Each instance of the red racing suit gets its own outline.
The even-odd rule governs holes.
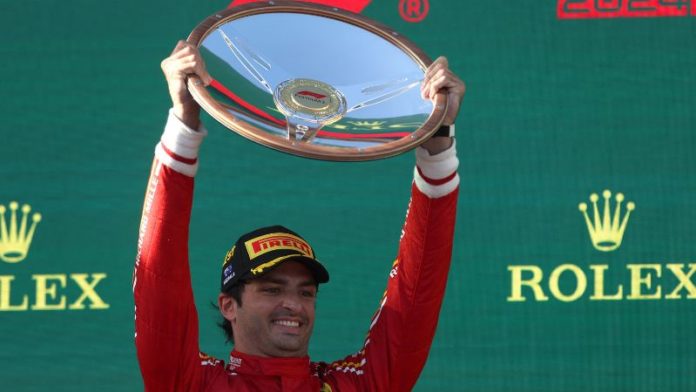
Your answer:
[[[197,312],[195,307],[188,262],[188,232],[199,145],[206,133],[205,129],[195,131],[188,128],[170,113],[161,141],[157,146],[144,203],[133,281],[137,353],[146,391],[301,391],[344,392],[348,391],[403,392],[412,389],[425,363],[435,331],[450,263],[459,179],[456,170],[458,163],[454,147],[434,156],[419,148],[416,152],[417,160],[411,198],[396,260],[389,275],[388,286],[369,327],[369,332],[361,350],[333,363],[310,362],[309,358],[262,358],[232,351],[228,364],[200,353]]]

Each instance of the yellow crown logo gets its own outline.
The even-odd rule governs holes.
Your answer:
[[[0,205],[0,259],[9,263],[18,263],[26,258],[36,227],[41,218],[41,214],[37,213],[33,213],[31,225],[27,228],[29,214],[31,210],[31,206],[25,203],[21,209],[23,215],[18,227],[17,211],[20,205],[15,201],[9,202],[10,216],[9,231],[5,216],[6,208],[4,205]]]
[[[621,192],[615,195],[616,206],[612,220],[610,208],[611,191],[605,190],[602,195],[604,199],[604,207],[602,216],[601,218],[597,204],[599,197],[595,192],[589,196],[593,206],[594,223],[591,222],[587,212],[587,203],[579,203],[579,210],[583,213],[593,246],[599,251],[608,252],[617,249],[621,244],[630,214],[635,208],[635,203],[629,201],[626,206],[627,211],[621,221],[621,205],[624,200],[624,196]]]

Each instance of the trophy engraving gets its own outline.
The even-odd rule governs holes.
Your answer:
[[[308,79],[294,79],[283,82],[275,89],[273,98],[277,108],[288,118],[288,139],[306,142],[311,141],[321,127],[335,122],[342,118],[346,111],[346,99],[339,91],[328,84],[320,81]]]

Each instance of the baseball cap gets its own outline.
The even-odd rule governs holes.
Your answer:
[[[223,262],[221,281],[221,292],[224,292],[242,279],[255,278],[259,277],[286,261],[298,261],[305,265],[313,274],[317,284],[328,282],[329,278],[328,272],[316,258],[312,248],[303,238],[296,233],[280,225],[276,225],[258,229],[241,236],[227,253]]]

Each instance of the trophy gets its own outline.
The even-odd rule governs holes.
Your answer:
[[[229,129],[253,141],[277,150],[310,158],[339,161],[361,161],[393,156],[416,147],[439,129],[446,111],[447,96],[439,92],[432,101],[421,98],[420,89],[426,68],[433,60],[402,35],[386,26],[354,13],[321,5],[283,1],[272,1],[238,6],[212,15],[199,24],[188,37],[188,42],[198,47],[213,81],[206,87],[195,74],[188,79],[188,86],[193,96],[205,111]]]

